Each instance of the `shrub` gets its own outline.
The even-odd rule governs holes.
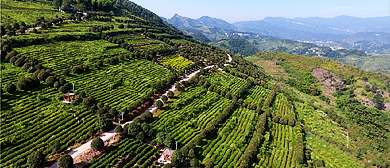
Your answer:
[[[79,96],[81,98],[86,98],[86,94],[85,91],[80,91]]]
[[[147,120],[149,120],[153,119],[153,115],[150,111],[146,111],[148,112],[145,112],[145,116]]]
[[[125,130],[121,127],[123,126],[118,125],[116,126],[114,131],[116,132],[114,133],[121,133]]]
[[[119,26],[117,27],[121,29],[125,27],[124,26],[123,24],[119,24],[121,25],[117,25]]]
[[[168,98],[172,98],[171,99],[174,97],[174,93],[171,91],[170,90],[167,94]]]
[[[95,65],[95,68],[99,68],[103,66],[103,61],[99,60],[98,60]]]
[[[143,132],[139,132],[136,137],[136,139],[143,141],[145,137],[145,136]]]
[[[62,73],[64,76],[69,76],[70,72],[68,69],[64,69]]]
[[[102,148],[103,146],[104,148],[104,142],[100,137],[96,137],[92,140],[91,144],[91,148],[97,150]]]
[[[317,167],[323,167],[324,165],[323,161],[321,160],[315,160],[314,163]]]
[[[30,69],[31,65],[28,63],[24,63],[24,66],[23,64],[22,68],[24,71],[28,71]]]
[[[75,66],[72,68],[72,72],[76,74],[82,73],[84,70],[82,65],[79,65]]]
[[[130,124],[128,128],[128,133],[130,136],[134,136],[133,137],[137,135],[140,129],[138,125],[134,122],[130,123]]]
[[[212,161],[209,159],[207,159],[204,164],[206,168],[211,168],[213,165]]]
[[[278,115],[275,116],[271,119],[275,122],[278,123],[281,117],[279,113]]]
[[[75,167],[73,163],[73,159],[70,155],[64,154],[66,155],[62,155],[57,164],[58,167],[61,168],[73,168]]]
[[[50,76],[46,79],[46,83],[51,86],[54,86],[54,84],[56,81],[56,77],[54,76]]]
[[[53,154],[54,153],[58,153],[61,147],[61,145],[59,141],[55,141],[51,146]]]
[[[105,130],[109,128],[110,126],[111,128],[112,122],[105,117],[99,117],[95,122],[95,126],[101,130]]]
[[[162,109],[163,105],[162,101],[160,100],[159,99],[156,103],[156,106],[160,109]]]
[[[295,119],[291,117],[288,122],[289,125],[291,126],[295,126]]]
[[[83,105],[88,106],[86,107],[91,107],[93,104],[95,100],[92,96],[88,96],[90,97],[83,99]]]
[[[169,99],[168,98],[166,95],[163,95],[161,99],[165,102]]]
[[[193,160],[192,158],[190,162],[191,166],[195,168],[199,166],[199,161],[195,158],[193,158]]]
[[[22,58],[20,58],[16,60],[14,64],[14,65],[18,67],[22,67],[25,63],[25,60]]]
[[[20,79],[17,84],[17,88],[22,90],[26,90],[30,88],[29,84],[30,84],[28,80],[24,79]]]
[[[38,76],[37,76],[40,81],[45,81],[46,79],[49,75],[47,72],[42,70],[42,71],[39,72]]]
[[[5,91],[9,93],[14,93],[16,90],[16,86],[14,84],[10,83],[8,83],[4,88]]]
[[[27,159],[27,163],[29,166],[30,167],[34,168],[38,167],[42,167],[45,161],[45,157],[42,152],[38,150],[39,151],[34,151],[29,155]]]
[[[279,124],[287,125],[288,124],[288,120],[287,116],[283,116],[283,118],[282,116],[279,122],[281,123]]]

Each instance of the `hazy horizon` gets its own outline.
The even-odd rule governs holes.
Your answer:
[[[320,17],[316,16],[312,17],[298,17],[290,18],[288,19],[304,18],[323,18],[327,19],[340,17],[345,16],[350,17],[363,18],[361,19],[368,18],[373,18],[386,17],[390,17],[390,16],[382,16],[366,17],[360,17],[345,15],[338,15],[340,16],[330,17]],[[237,21],[235,22],[248,21],[259,21],[264,19],[268,17],[282,17],[280,16],[267,16],[262,19],[254,20],[245,20]],[[193,18],[179,14],[177,12],[177,16],[178,14],[179,16],[188,18],[193,19],[199,19],[204,16],[199,17],[197,18]],[[176,15],[176,14],[172,15],[174,16],[168,17],[161,16],[159,17],[163,17],[167,19],[170,19]],[[210,16],[209,16],[208,17],[219,19],[225,20],[224,19]],[[234,22],[227,22],[230,23],[236,23]],[[288,17],[284,17],[282,18],[286,18]]]
[[[315,17],[328,18],[332,18],[345,15],[348,16],[363,18],[378,17],[383,17],[390,16],[390,2],[381,0],[363,1],[364,0],[354,1],[349,0],[343,1],[332,0],[326,1],[315,1],[315,2],[307,0],[291,1],[282,0],[268,1],[257,1],[253,0],[239,1],[226,0],[228,1],[217,0],[209,1],[204,0],[194,1],[179,1],[167,0],[163,1],[147,0],[133,0],[131,1],[152,11],[158,15],[168,19],[172,17],[176,14],[193,19],[197,19],[203,16],[207,16],[224,20],[230,23],[242,21],[250,21],[261,20],[267,17],[301,18]]]

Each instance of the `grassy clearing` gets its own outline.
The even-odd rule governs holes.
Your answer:
[[[268,73],[277,78],[281,78],[282,77],[283,79],[287,79],[289,78],[289,74],[285,72],[285,71],[280,65],[276,65],[276,62],[263,60],[259,59],[256,57],[246,57],[245,59],[254,63],[259,66],[263,67],[264,70]]]

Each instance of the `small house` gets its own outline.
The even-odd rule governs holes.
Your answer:
[[[77,98],[75,93],[65,93],[67,94],[63,94],[63,102],[66,103],[71,103],[71,102],[76,100]]]
[[[174,150],[167,149],[163,152],[164,160],[171,162],[171,158],[173,153],[174,153]]]

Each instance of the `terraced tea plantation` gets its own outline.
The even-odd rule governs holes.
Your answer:
[[[127,168],[136,165],[143,168],[149,167],[156,160],[159,155],[156,148],[152,148],[152,147],[144,143],[139,142],[139,141],[127,138],[127,139],[122,140],[114,145],[108,147],[104,154],[100,155],[97,159],[93,159],[87,164],[82,167],[89,168],[96,168],[115,167],[113,166]]]
[[[168,103],[166,108],[159,113],[152,124],[151,124],[154,129],[158,131],[167,131],[171,137],[175,137],[176,140],[183,144],[187,144],[189,141],[193,140],[196,135],[200,133],[200,131],[206,128],[207,126],[231,101],[213,92],[208,91],[202,87],[192,87],[188,88],[175,98],[174,97],[173,102]]]

